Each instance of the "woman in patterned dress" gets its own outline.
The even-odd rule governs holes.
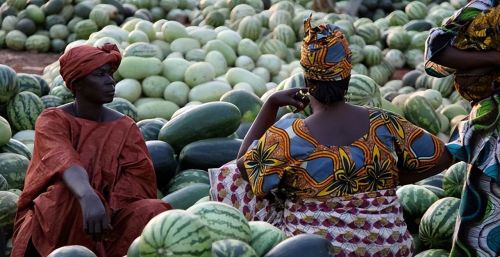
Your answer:
[[[305,21],[306,36],[303,42],[301,60],[313,114],[305,119],[282,119],[274,124],[278,107],[289,105],[304,109],[304,104],[295,97],[299,89],[292,89],[276,92],[266,101],[244,140],[235,166],[234,162],[217,169],[210,170],[212,199],[230,204],[242,210],[248,219],[267,221],[284,230],[288,236],[306,233],[322,235],[333,243],[335,256],[412,256],[412,238],[403,219],[402,209],[395,193],[397,185],[411,183],[440,172],[451,163],[450,156],[439,139],[395,114],[378,109],[356,106],[346,103],[344,96],[347,90],[351,73],[350,52],[346,38],[335,25],[322,25],[312,28],[309,19]]]
[[[450,256],[454,257],[471,256],[500,256],[500,186],[500,46],[500,6],[498,1],[484,0],[474,0],[458,11],[441,27],[431,31],[426,47],[426,72],[439,78],[455,74],[455,87],[462,97],[471,102],[473,107],[469,117],[460,123],[455,130],[449,142],[446,146],[456,159],[470,163],[462,195],[460,211],[455,230],[452,250]]]

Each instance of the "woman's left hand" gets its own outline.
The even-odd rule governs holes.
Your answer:
[[[289,89],[278,91],[272,94],[267,101],[272,105],[277,107],[290,106],[296,107],[298,111],[302,110],[306,107],[307,103],[306,101],[301,101],[300,94],[301,93],[298,91],[307,92],[308,88],[293,88]]]

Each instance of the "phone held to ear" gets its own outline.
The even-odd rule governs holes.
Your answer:
[[[301,111],[308,105],[310,101],[308,95],[309,97],[309,93],[307,89],[302,89],[298,91],[297,92],[293,97],[295,100],[300,101],[303,105],[304,108],[300,109],[296,108],[291,108],[293,109],[293,113],[296,113]]]

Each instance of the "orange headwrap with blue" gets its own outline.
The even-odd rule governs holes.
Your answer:
[[[351,53],[348,42],[344,35],[337,26],[330,24],[323,24],[313,28],[311,25],[311,16],[304,21],[304,26],[305,36],[302,43],[301,52],[301,57],[300,62],[303,68],[305,78],[310,79],[324,81],[337,81],[347,79],[351,74],[352,65],[351,62]]]
[[[72,48],[66,52],[59,58],[60,68],[60,73],[67,87],[73,92],[72,83],[73,82],[78,79],[86,76],[96,69],[106,64],[111,64],[112,72],[116,71],[121,61],[121,55],[116,45],[112,44],[106,44],[99,48],[88,45],[83,45]]]

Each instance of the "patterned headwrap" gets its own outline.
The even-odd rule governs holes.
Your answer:
[[[111,64],[112,72],[116,71],[121,61],[121,55],[116,45],[112,44],[106,44],[99,48],[87,45],[83,45],[75,47],[67,51],[59,58],[60,68],[60,73],[67,87],[73,92],[73,87],[72,82],[78,79],[86,76],[96,69],[106,64]]]
[[[301,49],[301,57],[300,62],[303,68],[305,78],[310,79],[324,81],[337,81],[345,79],[350,76],[352,67],[351,60],[351,52],[349,48],[348,42],[344,35],[337,26],[330,24],[322,24],[317,27],[311,28],[311,16],[304,21],[304,27],[305,35]]]

